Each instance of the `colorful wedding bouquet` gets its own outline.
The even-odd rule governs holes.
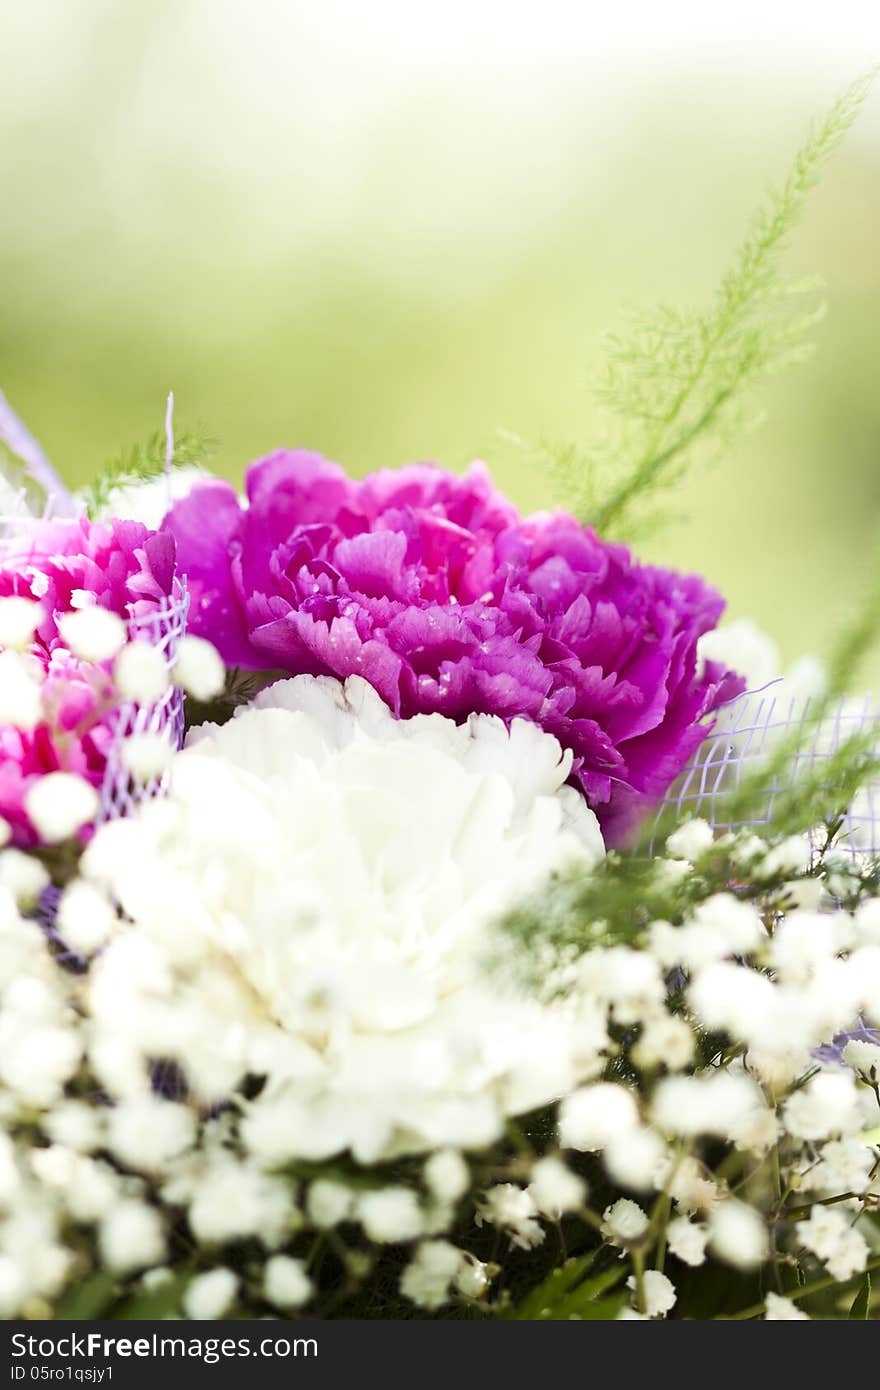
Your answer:
[[[620,425],[594,453],[555,452],[573,508],[523,518],[478,463],[462,477],[421,463],[355,480],[316,453],[280,451],[249,466],[243,495],[206,471],[198,446],[155,442],[71,497],[5,403],[0,428],[24,469],[8,486],[0,550],[0,1308],[3,1318],[444,1317],[530,1319],[871,1317],[871,1272],[880,1258],[880,878],[873,826],[874,717],[843,699],[844,683],[878,622],[874,603],[824,674],[792,673],[770,696],[753,694],[767,643],[741,626],[717,629],[724,601],[703,579],[641,564],[620,539],[714,429],[730,430],[745,389],[798,350],[811,314],[788,315],[776,255],[809,188],[860,104],[857,88],[815,133],[705,315],[661,311],[614,348],[603,398]]]

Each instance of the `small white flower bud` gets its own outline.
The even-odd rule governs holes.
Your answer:
[[[100,804],[97,792],[85,779],[74,773],[52,772],[42,777],[29,788],[24,799],[25,809],[41,840],[47,844],[58,844],[68,839],[97,816]]]
[[[119,615],[97,606],[89,606],[62,615],[58,622],[59,632],[64,642],[77,657],[90,662],[102,662],[113,660],[126,641],[126,627]]]
[[[147,641],[137,640],[126,644],[119,653],[114,664],[114,682],[119,693],[124,699],[138,704],[147,705],[155,703],[168,688],[169,678],[166,660],[161,650]]]
[[[222,693],[225,685],[225,669],[222,659],[214,646],[204,639],[189,635],[180,641],[174,666],[174,678],[187,693],[200,702],[207,702]]]
[[[33,640],[35,630],[44,616],[42,606],[34,600],[21,596],[12,595],[0,598],[0,647],[24,651]]]

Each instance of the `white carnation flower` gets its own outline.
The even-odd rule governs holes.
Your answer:
[[[275,1165],[297,1156],[318,1161],[348,1148],[363,1162],[433,1147],[472,1148],[494,1141],[506,1117],[558,1099],[595,1070],[596,1056],[585,1047],[577,1000],[544,1003],[486,974],[496,920],[560,869],[594,864],[604,851],[595,816],[566,784],[571,756],[534,724],[477,715],[460,726],[437,714],[398,722],[365,681],[304,677],[278,682],[223,727],[202,726],[173,762],[169,797],[142,806],[135,823],[102,827],[85,855],[85,870],[117,899],[136,927],[107,948],[92,973],[91,1006],[99,1031],[122,1032],[143,1055],[176,1058],[191,1088],[205,1100],[217,1100],[248,1072],[270,1077],[244,1118],[244,1140],[260,1163]],[[638,991],[654,998],[661,979],[649,958],[627,953],[650,968]]]

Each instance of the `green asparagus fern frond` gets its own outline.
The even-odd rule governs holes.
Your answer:
[[[780,256],[812,190],[858,114],[874,74],[853,84],[814,128],[799,151],[785,183],[757,215],[746,238],[707,310],[686,312],[666,305],[634,317],[628,332],[608,339],[606,364],[596,392],[608,418],[604,436],[592,450],[568,446],[543,451],[575,510],[605,537],[629,535],[654,507],[659,493],[676,483],[698,457],[726,442],[742,423],[753,386],[809,351],[809,333],[823,312],[815,280],[789,277],[780,271]]]
[[[156,431],[144,442],[123,450],[101,471],[82,495],[88,516],[93,519],[102,515],[110,508],[114,493],[128,486],[161,476],[165,467],[166,441],[164,432]],[[204,466],[216,447],[216,441],[200,431],[184,433],[175,439],[171,464],[175,468]]]

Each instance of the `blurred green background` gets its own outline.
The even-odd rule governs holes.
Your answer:
[[[552,502],[552,484],[494,445],[499,426],[530,438],[589,440],[597,427],[589,380],[601,357],[601,339],[627,306],[664,299],[699,301],[710,293],[767,187],[780,179],[809,118],[880,55],[880,6],[863,4],[712,7],[681,1],[618,4],[611,14],[588,3],[423,3],[281,0],[0,1],[0,385],[69,479],[81,482],[117,451],[161,426],[166,391],[175,390],[179,426],[202,424],[221,442],[214,466],[236,481],[248,460],[278,445],[309,445],[359,471],[425,457],[455,466],[490,452],[500,483],[526,508]],[[704,572],[728,594],[731,616],[754,616],[789,657],[826,649],[877,568],[880,512],[880,389],[877,346],[880,315],[880,88],[791,243],[789,265],[825,278],[829,311],[812,360],[765,391],[766,424],[675,497],[676,521],[639,548],[649,557]]]

